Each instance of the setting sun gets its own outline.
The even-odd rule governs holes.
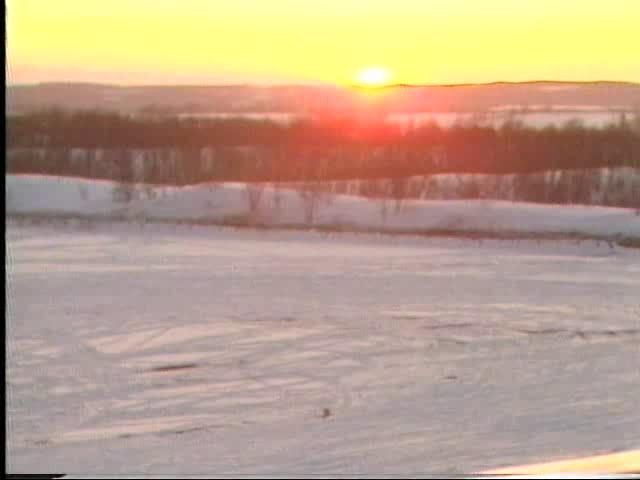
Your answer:
[[[360,85],[365,86],[375,87],[379,86],[383,86],[389,83],[391,76],[388,70],[378,67],[371,67],[363,70],[359,73],[357,77],[357,81]]]

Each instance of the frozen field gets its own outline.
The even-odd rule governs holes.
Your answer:
[[[640,447],[640,294],[640,251],[589,241],[507,241],[383,236],[119,223],[88,224],[78,221],[36,224],[7,221],[7,471],[11,473],[124,474],[385,474],[470,473],[506,465],[550,460]]]

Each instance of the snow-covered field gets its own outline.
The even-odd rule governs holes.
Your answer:
[[[550,126],[563,126],[570,122],[579,122],[586,126],[599,128],[618,123],[624,113],[626,121],[634,118],[634,111],[614,111],[606,110],[596,106],[549,106],[545,105],[529,106],[530,111],[524,112],[522,105],[505,105],[489,111],[473,113],[455,112],[409,113],[408,114],[394,113],[387,115],[387,121],[407,127],[411,125],[415,127],[427,124],[434,123],[444,128],[460,125],[486,125],[498,127],[509,121],[517,120],[527,126],[538,128]],[[182,118],[240,118],[256,120],[268,120],[282,124],[290,124],[300,120],[308,119],[306,115],[273,112],[269,113],[183,113],[178,116]],[[543,111],[551,108],[552,111]]]
[[[554,205],[488,200],[405,200],[379,199],[327,193],[323,184],[267,186],[237,183],[215,183],[184,187],[154,187],[146,185],[122,185],[112,182],[59,177],[19,175],[6,175],[6,213],[10,215],[69,216],[92,218],[125,218],[143,221],[177,221],[234,224],[255,224],[274,227],[308,227],[350,230],[426,233],[480,233],[486,235],[562,235],[595,237],[609,239],[640,238],[640,210],[607,207]]]
[[[640,369],[640,251],[592,241],[479,240],[344,233],[337,234],[122,222],[86,224],[77,220],[41,224],[9,218],[7,225],[7,467],[8,473],[285,475],[470,473],[498,467],[633,448],[640,445]],[[196,189],[174,196],[184,204],[157,197],[154,211],[181,216],[217,196]],[[31,210],[77,208],[75,202],[63,203],[70,182],[61,182],[60,197],[32,198]],[[84,207],[95,213],[108,213],[111,185],[89,191]],[[625,213],[604,209],[594,219]]]

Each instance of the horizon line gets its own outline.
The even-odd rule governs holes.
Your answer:
[[[48,81],[17,83],[7,83],[6,88],[23,87],[52,86],[76,86],[80,85],[87,86],[123,88],[175,88],[179,87],[192,88],[261,88],[270,89],[298,87],[351,89],[364,90],[377,90],[401,88],[448,88],[478,86],[519,85],[552,84],[581,85],[614,84],[640,86],[640,82],[625,80],[603,80],[535,80],[509,81],[499,80],[487,82],[443,83],[423,84],[397,83],[375,86],[367,86],[355,84],[342,84],[322,82],[316,83],[293,83],[271,84],[245,82],[247,83],[217,83],[203,84],[193,83],[157,84],[130,84],[75,81]]]

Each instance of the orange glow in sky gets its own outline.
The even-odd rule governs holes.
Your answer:
[[[419,84],[539,80],[617,80],[640,81],[640,30],[640,0],[225,0],[8,0],[8,82],[79,81],[128,84],[289,83],[323,83],[352,84],[369,65],[381,65],[393,75],[393,82]]]

